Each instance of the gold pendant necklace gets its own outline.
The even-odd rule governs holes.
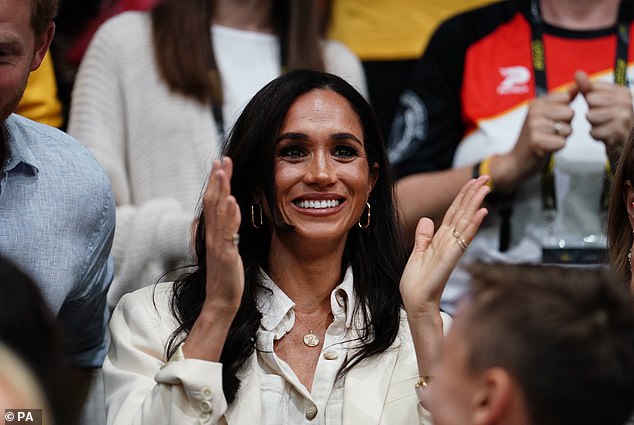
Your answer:
[[[330,312],[322,319],[318,323],[311,327],[307,326],[299,317],[295,312],[295,317],[308,331],[303,337],[303,341],[306,346],[311,347],[315,347],[320,344],[320,340],[319,336],[314,333],[312,330],[316,328],[330,316]]]
[[[318,345],[319,345],[320,341],[319,336],[315,335],[310,329],[309,332],[303,336],[303,340],[304,344],[310,347],[314,347]]]

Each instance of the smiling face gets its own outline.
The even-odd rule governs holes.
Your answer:
[[[366,155],[362,126],[357,115],[345,98],[331,90],[317,89],[302,95],[292,104],[283,123],[275,149],[275,183],[278,208],[284,221],[294,227],[294,235],[314,242],[345,243],[347,233],[357,223],[365,208],[366,203],[377,176],[376,165],[370,168]]]

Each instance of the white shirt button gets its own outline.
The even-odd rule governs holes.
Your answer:
[[[306,419],[311,420],[315,418],[317,414],[317,410],[316,406],[311,406],[306,409],[305,414]]]
[[[324,353],[323,357],[327,360],[335,360],[338,358],[338,354],[336,352],[332,351],[328,351]]]
[[[206,400],[210,400],[212,397],[212,390],[208,387],[204,387],[201,392],[204,399]]]
[[[207,400],[203,400],[200,404],[201,411],[204,412],[211,412],[212,408],[212,404],[208,401]]]

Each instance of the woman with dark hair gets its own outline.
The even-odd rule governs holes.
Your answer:
[[[89,148],[104,167],[111,180],[117,203],[117,226],[113,248],[115,275],[109,294],[109,303],[113,307],[122,294],[155,282],[166,272],[191,261],[190,236],[196,203],[200,196],[202,183],[209,172],[209,157],[215,157],[241,109],[262,86],[285,71],[302,68],[324,70],[339,75],[364,92],[365,78],[359,60],[343,44],[321,39],[318,3],[312,0],[270,0],[248,1],[222,0],[162,0],[149,12],[126,12],[107,21],[95,35],[79,69],[73,92],[68,131]]]
[[[611,265],[617,274],[634,291],[634,279],[632,273],[632,249],[634,245],[634,132],[631,132],[621,154],[611,186],[610,198],[608,212],[608,248]]]
[[[480,206],[488,191],[485,177],[470,181],[460,193],[434,237],[432,221],[422,218],[416,237],[416,245],[404,273],[407,256],[400,244],[393,194],[393,181],[376,119],[365,99],[342,79],[330,74],[304,70],[290,72],[269,83],[250,101],[234,126],[222,159],[214,161],[204,197],[196,234],[197,269],[171,284],[164,283],[123,296],[111,319],[112,343],[104,366],[109,424],[191,423],[196,418],[202,423],[255,424],[300,423],[315,420],[319,423],[374,424],[420,423],[429,418],[418,405],[415,384],[426,385],[443,331],[443,318],[438,307],[443,284],[487,212]]]

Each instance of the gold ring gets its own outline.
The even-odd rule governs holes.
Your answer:
[[[555,135],[559,136],[561,133],[562,129],[562,125],[560,122],[556,121],[554,121],[553,126],[553,131]]]
[[[464,239],[463,239],[462,235],[457,232],[454,227],[454,229],[452,231],[452,235],[455,239],[457,243],[464,252],[467,249],[468,245]]]
[[[432,380],[432,376],[420,376],[418,380],[415,384],[416,389],[417,388],[424,389],[428,389]]]
[[[238,233],[235,233],[232,237],[229,238],[225,238],[226,242],[227,241],[233,242],[236,245],[238,245],[240,240],[240,237]]]

